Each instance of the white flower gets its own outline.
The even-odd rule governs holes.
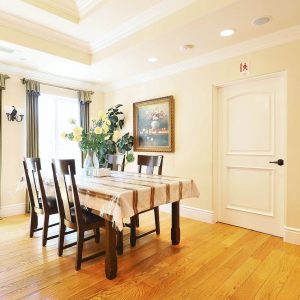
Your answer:
[[[95,127],[94,132],[97,134],[102,134],[103,133],[103,129],[99,127]]]
[[[108,140],[110,139],[110,135],[108,135],[103,139]]]
[[[116,130],[113,134],[113,138],[112,138],[114,142],[117,142],[121,137],[121,132],[118,130]]]
[[[123,113],[122,113],[118,115],[118,119],[120,120],[124,120],[125,117]]]

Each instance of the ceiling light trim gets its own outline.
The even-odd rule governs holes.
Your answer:
[[[284,44],[300,39],[300,25],[298,25],[293,27],[275,32],[264,36],[240,43],[221,49],[186,60],[182,62],[167,66],[150,72],[139,74],[125,80],[116,81],[110,84],[104,85],[104,92],[109,92],[121,89],[130,86],[135,85],[153,80],[172,75],[192,69],[194,69],[208,65],[234,57],[248,53],[254,52]]]

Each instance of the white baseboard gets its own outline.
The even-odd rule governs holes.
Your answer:
[[[215,214],[213,211],[206,210],[204,209],[196,208],[180,204],[180,216],[188,218],[195,220],[204,222],[212,224],[216,223]],[[171,204],[167,204],[159,207],[160,211],[171,213]]]
[[[288,243],[300,245],[300,229],[296,228],[288,227],[284,227],[284,233],[283,240]]]
[[[3,205],[0,209],[0,216],[2,217],[6,217],[16,215],[20,215],[25,213],[25,203],[17,203],[19,204],[15,204],[4,206]]]

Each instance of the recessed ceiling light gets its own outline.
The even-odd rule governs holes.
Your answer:
[[[220,35],[223,37],[227,37],[232,36],[235,32],[235,30],[233,29],[227,28],[229,29],[226,29],[220,32]]]
[[[148,59],[148,63],[149,62],[153,63],[158,61],[158,58],[154,57],[149,57]]]
[[[252,24],[258,26],[264,25],[270,22],[271,21],[271,17],[269,16],[264,16],[257,18],[252,21]]]

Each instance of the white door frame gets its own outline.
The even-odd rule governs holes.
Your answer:
[[[285,159],[285,166],[288,162],[287,151],[287,71],[280,71],[282,72],[271,73],[253,77],[249,77],[237,80],[226,82],[217,83],[213,85],[213,89],[212,93],[213,97],[212,109],[213,115],[213,126],[212,130],[213,136],[213,164],[212,168],[213,178],[212,187],[213,209],[215,213],[215,221],[218,222],[220,217],[220,193],[221,195],[220,174],[219,175],[220,166],[219,165],[221,160],[220,156],[219,145],[219,96],[219,89],[228,86],[230,86],[242,83],[258,81],[264,79],[276,78],[281,77],[284,83],[283,88],[283,95],[286,104],[285,111],[281,112],[285,115],[285,129],[284,127],[285,135]],[[286,223],[286,213],[287,185],[287,167],[285,167],[284,171],[284,189],[283,218],[284,222],[283,227]]]

